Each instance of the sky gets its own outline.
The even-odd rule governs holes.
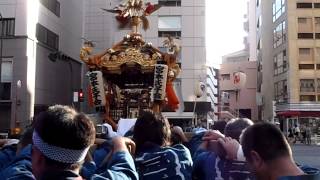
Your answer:
[[[221,63],[222,57],[224,55],[240,50],[244,48],[243,42],[243,38],[247,33],[243,30],[244,16],[247,11],[247,0],[206,0],[206,31],[207,59],[209,60],[208,65],[212,65],[216,66]]]

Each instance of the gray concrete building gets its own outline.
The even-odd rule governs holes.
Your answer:
[[[212,110],[214,104],[218,102],[218,93],[217,89],[218,85],[215,71],[210,67],[206,66],[208,60],[206,58],[205,35],[205,0],[150,0],[149,2],[163,5],[160,9],[148,17],[150,21],[150,29],[146,31],[141,30],[140,32],[146,42],[151,42],[153,46],[158,47],[163,50],[163,42],[166,38],[166,34],[176,38],[176,40],[181,46],[181,51],[179,61],[181,64],[182,71],[175,83],[175,87],[181,103],[180,108],[177,112],[165,112],[166,116],[173,121],[179,124],[186,124],[190,123],[192,118],[197,117],[193,114],[194,102],[197,101],[196,108],[199,119],[207,119],[207,112]],[[110,0],[85,0],[85,7],[84,37],[96,43],[95,52],[100,52],[109,47],[113,44],[120,41],[131,29],[118,29],[116,21],[113,14],[102,11],[101,8],[111,9],[118,5],[120,1]],[[199,81],[206,84],[206,93],[200,98],[196,98],[194,92]],[[209,119],[218,119],[213,112]]]
[[[33,116],[50,105],[55,104],[60,104],[73,105],[79,108],[79,103],[73,103],[73,92],[81,88],[81,84],[82,64],[79,60],[79,51],[82,41],[81,41],[83,25],[83,0],[26,0],[20,1],[4,0],[0,0],[0,12],[2,16],[0,20],[1,38],[0,42],[1,54],[1,71],[0,100],[0,132],[4,132],[12,130],[18,127],[22,128],[29,123]],[[47,57],[51,54],[51,58]]]
[[[272,1],[266,1],[256,0],[256,17],[255,21],[257,29],[257,36],[256,40],[257,44],[256,49],[257,53],[257,68],[258,72],[257,79],[257,101],[259,112],[259,119],[272,121],[273,117],[273,103],[272,105],[273,97],[273,90],[270,90],[270,87],[273,87],[274,83],[273,82],[274,75],[273,74],[273,61],[271,61],[273,58],[272,54],[273,52],[273,39],[272,16]]]

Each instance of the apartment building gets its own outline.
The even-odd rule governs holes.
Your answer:
[[[205,39],[205,0],[148,0],[144,1],[162,5],[160,9],[147,18],[150,20],[150,29],[146,31],[139,30],[146,42],[151,42],[153,46],[157,47],[164,52],[163,42],[168,34],[177,39],[175,41],[181,45],[181,51],[179,57],[179,63],[181,63],[182,71],[175,83],[175,88],[181,102],[180,109],[176,112],[165,112],[166,116],[173,122],[182,125],[190,125],[192,119],[197,116],[193,112],[194,106],[194,102],[197,101],[195,108],[199,119],[207,119],[207,112],[212,110],[212,107],[217,99],[216,89],[218,84],[214,73],[216,72],[210,67],[206,66],[207,62],[206,56]],[[112,9],[118,5],[120,1],[112,0],[85,0],[85,8],[84,37],[89,40],[95,42],[96,46],[95,48],[96,52],[100,52],[106,48],[110,47],[115,43],[120,41],[126,34],[130,32],[130,29],[121,29],[119,30],[113,14],[102,11],[101,8]],[[206,86],[206,92],[201,98],[196,98],[194,91],[199,82],[203,82]],[[211,78],[211,82],[207,79]]]
[[[258,121],[258,111],[256,103],[256,96],[257,68],[256,61],[249,61],[250,56],[248,50],[242,50],[237,52],[236,52],[223,56],[222,64],[220,66],[219,87],[220,93],[222,97],[220,102],[221,110],[220,112],[221,116],[220,118],[227,121],[232,118],[239,117],[248,118],[254,121]],[[237,78],[236,74],[239,72],[243,73],[246,77],[241,80],[245,81],[241,88],[237,84]]]
[[[320,82],[319,77],[320,63],[319,59],[320,47],[320,1],[316,0],[274,0],[272,1],[256,1],[258,16],[262,21],[262,27],[258,28],[260,44],[257,45],[258,67],[258,83],[258,91],[260,91],[262,96],[262,103],[260,107],[260,117],[265,120],[273,120],[274,117],[280,121],[282,129],[287,133],[287,129],[296,125],[313,127],[313,133],[319,133],[320,119],[318,118],[320,114]],[[272,101],[275,101],[275,108],[273,108]],[[269,89],[273,88],[272,93]]]
[[[1,71],[0,100],[0,132],[4,132],[18,128],[22,128],[30,122],[34,115],[53,104],[60,104],[73,105],[78,108],[78,103],[73,103],[73,91],[78,91],[81,87],[81,70],[82,64],[79,60],[79,50],[81,46],[83,10],[83,1],[79,0],[26,0],[20,1],[4,0],[0,0],[0,30]]]
[[[207,122],[209,128],[209,125],[219,120],[219,109],[218,107],[220,99],[219,93],[220,95],[219,88],[219,69],[212,67],[208,67],[207,72],[207,92],[206,97],[207,95],[207,102],[211,102],[211,109],[208,113]]]

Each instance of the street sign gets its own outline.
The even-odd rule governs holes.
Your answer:
[[[164,100],[166,94],[165,94],[167,78],[168,68],[168,66],[164,64],[157,64],[155,65],[154,78],[154,84],[153,91],[152,96],[153,94],[153,100],[157,101],[158,100]]]
[[[78,102],[79,100],[78,96],[78,92],[73,92],[73,102]]]

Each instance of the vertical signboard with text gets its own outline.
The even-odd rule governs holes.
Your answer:
[[[93,104],[96,108],[97,107],[105,106],[106,103],[105,94],[103,83],[103,81],[102,72],[98,71],[90,71],[92,72],[88,72],[89,81],[90,81],[92,96]]]

